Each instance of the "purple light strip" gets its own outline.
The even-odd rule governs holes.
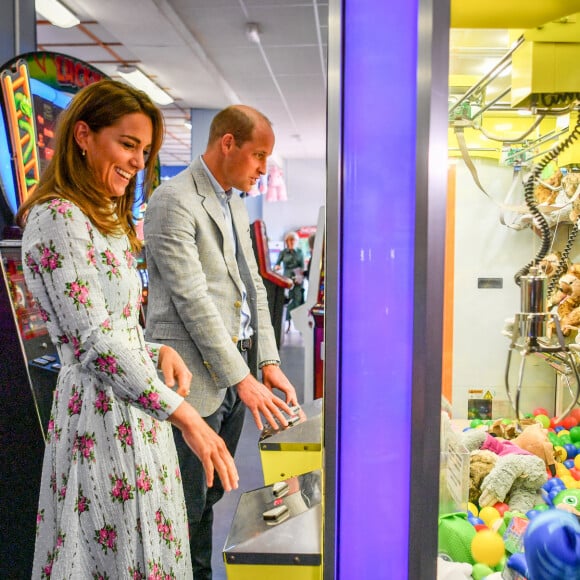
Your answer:
[[[407,578],[409,529],[413,308],[417,87],[418,0],[394,3],[383,0],[344,0],[343,182],[342,279],[338,429],[337,536],[337,578]]]

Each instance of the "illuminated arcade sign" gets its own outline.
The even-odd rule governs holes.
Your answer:
[[[106,77],[102,72],[87,63],[64,54],[42,51],[23,54],[0,67],[1,90],[0,141],[0,184],[4,199],[11,214],[15,214],[21,203],[32,193],[44,168],[52,156],[52,141],[57,116],[66,107],[73,94],[82,88]]]

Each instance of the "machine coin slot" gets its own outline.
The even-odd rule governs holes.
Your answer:
[[[288,507],[284,505],[280,505],[263,512],[263,518],[265,522],[269,525],[276,525],[284,521],[289,518],[290,514]]]
[[[280,498],[288,494],[289,488],[288,483],[285,481],[279,481],[281,482],[277,482],[272,485],[272,490],[273,494],[276,498]]]

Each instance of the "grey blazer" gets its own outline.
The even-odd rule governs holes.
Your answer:
[[[259,361],[280,360],[271,322],[266,293],[253,253],[248,215],[243,200],[233,195],[230,204],[239,250],[245,259],[238,266],[232,241],[217,195],[198,157],[188,168],[157,188],[150,199],[145,213],[144,230],[149,286],[146,325],[146,339],[170,345],[177,350],[193,373],[192,386],[188,400],[204,417],[212,414],[220,405],[225,395],[225,389],[238,383],[251,371],[256,374]],[[254,333],[250,369],[237,348],[242,302],[242,277],[246,286]]]

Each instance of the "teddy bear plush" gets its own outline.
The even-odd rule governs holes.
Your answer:
[[[514,420],[507,423],[502,419],[496,419],[491,425],[488,430],[490,434],[503,439],[511,440],[516,438],[521,432],[521,430],[528,426],[536,424],[535,419],[521,419],[517,424]]]
[[[560,170],[556,170],[551,177],[537,184],[534,190],[534,196],[537,203],[540,204],[552,205],[555,203],[559,193],[562,189],[562,183],[563,175]]]
[[[562,253],[558,251],[554,251],[547,255],[539,262],[538,266],[541,272],[546,275],[547,278],[551,279],[557,273],[561,263],[562,259]],[[562,271],[570,265],[566,263],[563,268]]]
[[[567,196],[572,202],[572,208],[569,215],[571,223],[576,223],[576,222],[580,216],[580,195],[578,195],[580,186],[580,173],[574,172],[576,173],[567,173],[565,177],[561,181]]]
[[[497,438],[482,430],[474,429],[465,432],[460,440],[471,453],[470,462],[470,500],[481,507],[492,506],[498,502],[507,502],[511,510],[525,513],[537,503],[539,491],[547,479],[546,466],[550,467],[553,473],[555,461],[553,447],[549,442],[545,431],[539,423],[525,428],[519,436],[510,441]],[[495,463],[489,453],[496,456]]]
[[[580,264],[571,264],[568,268],[565,274],[560,277],[557,290],[549,299],[549,306],[555,309],[559,317],[561,329],[564,336],[568,336],[573,330],[577,330],[580,326]]]

